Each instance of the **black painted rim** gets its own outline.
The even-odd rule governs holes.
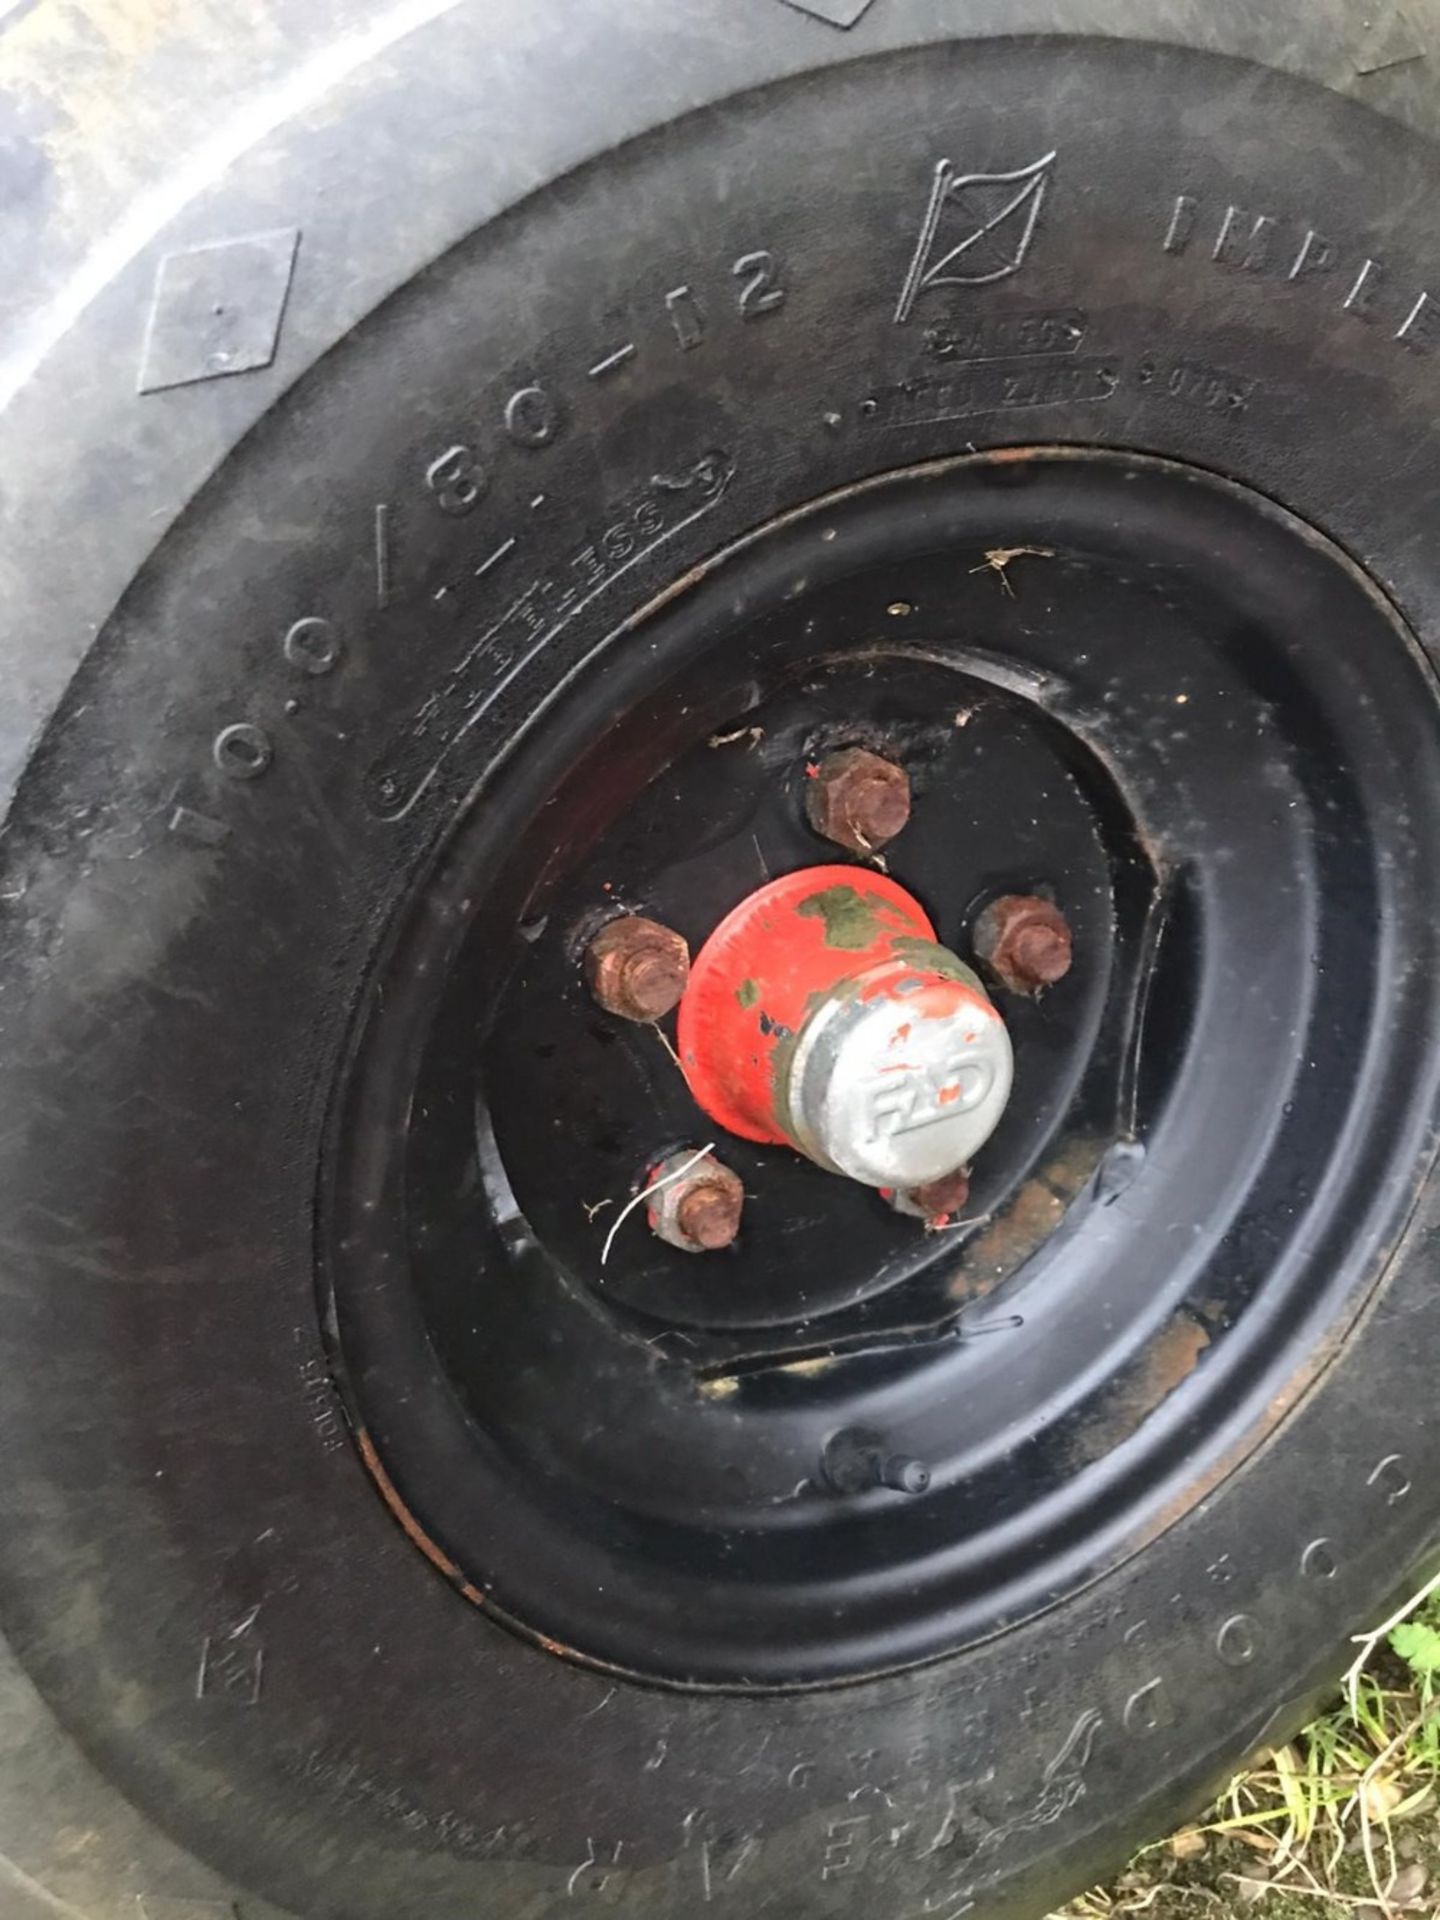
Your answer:
[[[322,1206],[322,1250],[340,1370],[378,1477],[432,1557],[490,1611],[559,1652],[663,1683],[757,1689],[834,1684],[939,1656],[1034,1613],[1106,1569],[1193,1498],[1208,1465],[1264,1430],[1332,1351],[1388,1259],[1427,1162],[1436,1077],[1432,876],[1440,869],[1440,733],[1430,675],[1397,613],[1335,546],[1271,501],[1213,476],[1155,459],[1051,448],[937,463],[823,499],[750,538],[615,639],[533,723],[403,908],[376,968],[335,1112]],[[633,1215],[599,1270],[608,1221],[663,1152],[713,1138],[654,1034],[605,1020],[583,994],[577,960],[587,934],[616,904],[679,925],[693,943],[766,873],[841,858],[801,826],[795,788],[809,753],[857,739],[908,758],[917,810],[886,860],[960,951],[977,907],[1003,890],[1051,891],[1076,926],[1076,973],[1036,1006],[1003,1000],[1020,1063],[1011,1115],[976,1167],[973,1227],[934,1237],[790,1154],[717,1141],[750,1193],[740,1246],[700,1261],[654,1244]],[[836,1492],[824,1461],[857,1430],[930,1466],[928,1493]],[[806,1259],[789,1254],[785,1224],[810,1219]]]

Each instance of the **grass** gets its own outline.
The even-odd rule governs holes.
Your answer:
[[[1289,1744],[1271,1751],[1236,1778],[1202,1819],[1139,1853],[1116,1882],[1081,1895],[1051,1920],[1117,1920],[1120,1915],[1144,1913],[1156,1920],[1195,1920],[1202,1914],[1270,1920],[1385,1920],[1403,1913],[1440,1914],[1440,1581],[1438,1576],[1395,1615],[1357,1642],[1358,1652],[1334,1704]]]

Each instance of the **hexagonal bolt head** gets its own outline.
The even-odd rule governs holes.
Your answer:
[[[895,1211],[934,1225],[949,1224],[957,1214],[961,1214],[969,1198],[970,1180],[968,1169],[962,1168],[915,1188],[903,1191],[889,1190],[885,1196]]]
[[[974,949],[979,960],[1004,987],[1017,994],[1032,995],[1062,979],[1072,965],[1072,934],[1064,915],[1051,903],[1039,897],[1006,895],[994,901],[980,915],[974,928]]]
[[[594,999],[606,1012],[634,1022],[653,1023],[674,1009],[684,994],[689,974],[689,949],[682,935],[656,922],[639,916],[624,916],[608,922],[592,940],[584,957],[585,976]]]
[[[893,839],[908,823],[911,802],[909,778],[902,767],[864,748],[850,748],[827,755],[806,783],[805,802],[809,824],[820,835],[858,855],[869,855]]]
[[[659,1189],[647,1203],[647,1218],[654,1233],[667,1244],[687,1252],[714,1251],[731,1245],[738,1235],[745,1196],[740,1177],[717,1160],[712,1154],[707,1154],[678,1179]],[[693,1158],[693,1149],[674,1153],[651,1171],[650,1182],[661,1180]]]

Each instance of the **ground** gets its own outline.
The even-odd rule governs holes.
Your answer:
[[[1051,1920],[1104,1920],[1141,1912],[1157,1920],[1199,1920],[1205,1915],[1263,1920],[1385,1920],[1402,1913],[1440,1914],[1440,1582],[1438,1578],[1358,1645],[1356,1661],[1334,1703],[1296,1739],[1235,1778],[1224,1797],[1197,1822],[1140,1853],[1113,1883],[1082,1895]]]

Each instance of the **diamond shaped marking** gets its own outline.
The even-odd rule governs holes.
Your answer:
[[[785,0],[785,4],[842,29],[847,29],[853,26],[869,8],[873,0]]]
[[[139,392],[147,393],[265,368],[274,360],[300,238],[299,230],[290,227],[172,252],[158,266],[138,381]]]
[[[1355,69],[1357,75],[1367,76],[1426,57],[1426,45],[1400,7],[1388,19],[1377,17],[1372,10],[1360,47]]]

